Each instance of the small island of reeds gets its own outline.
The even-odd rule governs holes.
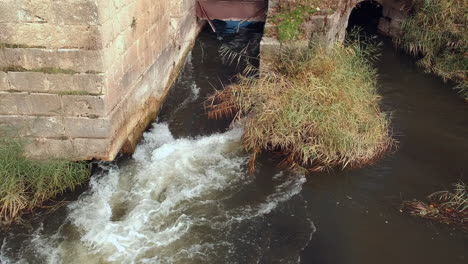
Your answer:
[[[244,128],[242,142],[246,150],[251,153],[251,172],[255,169],[255,158],[262,152],[273,152],[280,153],[282,157],[281,166],[288,168],[304,168],[314,171],[337,167],[342,168],[362,167],[378,160],[394,143],[390,133],[389,115],[382,111],[379,104],[381,99],[377,92],[377,73],[370,59],[375,54],[376,46],[368,43],[364,45],[358,41],[349,41],[345,44],[336,44],[332,46],[316,45],[306,49],[289,50],[282,52],[276,64],[254,77],[240,76],[238,83],[225,87],[223,91],[218,91],[208,99],[207,107],[210,118],[233,118],[233,122],[240,122]]]

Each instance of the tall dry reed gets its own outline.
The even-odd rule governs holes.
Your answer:
[[[390,136],[388,115],[382,112],[379,106],[380,98],[377,93],[376,72],[368,58],[377,48],[372,45],[364,45],[357,41],[345,45],[337,44],[331,47],[316,45],[306,50],[289,50],[283,53],[274,67],[265,72],[258,78],[239,77],[240,81],[236,84],[229,86],[210,97],[207,106],[211,118],[230,117],[242,123],[245,129],[242,141],[246,149],[252,153],[251,170],[255,168],[255,159],[261,151],[273,151],[282,153],[284,158],[280,165],[287,167],[303,167],[313,170],[321,170],[332,167],[359,167],[373,162],[384,154],[394,143]]]

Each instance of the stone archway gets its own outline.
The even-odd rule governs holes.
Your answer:
[[[367,0],[358,3],[351,11],[350,15],[348,19],[348,22],[346,30],[349,32],[355,27],[361,27],[363,30],[372,34],[376,34],[378,30],[379,26],[380,20],[383,16],[383,7],[378,1],[372,0]]]
[[[375,29],[378,33],[392,37],[398,37],[400,34],[403,21],[407,18],[410,7],[412,4],[413,0],[351,0],[351,5],[346,5],[349,7],[346,11],[347,20],[346,29],[349,29],[349,25],[357,24],[377,27]]]
[[[400,35],[402,23],[408,15],[409,8],[414,0],[340,0],[335,13],[327,17],[328,25],[326,31],[326,40],[328,43],[339,42],[343,41],[345,37],[351,15],[354,10],[364,3],[369,2],[373,2],[381,5],[382,10],[382,14],[378,20],[377,24],[379,33],[392,37],[397,37]]]

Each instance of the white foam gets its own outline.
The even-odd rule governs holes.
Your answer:
[[[242,133],[241,129],[234,129],[222,134],[216,134],[204,137],[175,139],[170,132],[167,124],[155,124],[151,130],[145,134],[132,159],[119,167],[112,165],[104,175],[95,175],[90,181],[90,190],[70,205],[67,220],[54,236],[42,235],[42,228],[37,229],[30,244],[40,256],[47,256],[47,263],[185,263],[194,259],[208,261],[225,262],[226,254],[233,254],[235,246],[231,240],[235,234],[225,234],[240,224],[270,213],[281,203],[299,193],[305,180],[304,176],[291,177],[280,174],[273,176],[275,187],[272,193],[259,196],[257,201],[245,201],[238,204],[229,201],[239,199],[239,194],[253,184],[255,178],[246,173],[247,156],[243,154],[239,143]],[[7,258],[2,246],[0,251],[3,262],[9,263]]]
[[[238,142],[242,133],[239,129],[198,139],[174,139],[170,133],[166,124],[156,124],[152,130],[144,135],[144,140],[135,153],[134,158],[140,169],[133,175],[126,175],[118,170],[112,170],[101,179],[92,179],[91,192],[70,207],[69,220],[83,232],[81,242],[91,249],[93,253],[103,256],[109,262],[132,263],[141,260],[148,250],[155,251],[175,242],[189,231],[194,221],[191,216],[182,213],[185,204],[204,195],[209,196],[212,191],[222,189],[234,181],[238,181],[243,178],[242,166],[246,159],[235,155],[239,151]],[[113,214],[117,211],[123,211],[117,220]]]
[[[8,256],[7,258],[8,253],[7,246],[7,240],[5,237],[2,242],[2,244],[0,248],[0,263],[2,263],[9,264],[13,262],[11,260]]]

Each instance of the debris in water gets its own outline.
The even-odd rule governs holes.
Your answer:
[[[446,224],[458,227],[467,232],[468,232],[468,197],[467,186],[462,182],[454,184],[454,191],[441,191],[430,194],[427,198],[427,202],[418,201],[416,200],[403,202],[400,211],[408,213],[412,215],[417,216],[436,221]]]

